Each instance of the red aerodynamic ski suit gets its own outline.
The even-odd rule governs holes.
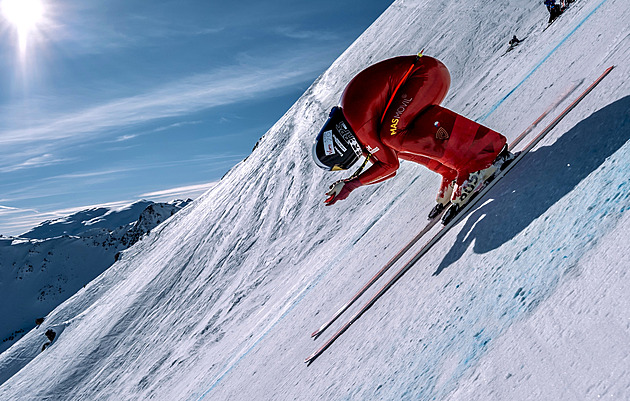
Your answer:
[[[357,177],[361,185],[379,182],[394,176],[399,166],[399,158],[419,163],[440,174],[450,182],[456,178],[460,186],[470,173],[489,167],[506,143],[506,138],[502,135],[439,105],[445,97],[450,85],[450,75],[443,62],[428,56],[402,56],[383,61],[369,67],[353,78],[346,88],[341,99],[341,106],[344,115],[359,141],[372,156],[373,165]]]

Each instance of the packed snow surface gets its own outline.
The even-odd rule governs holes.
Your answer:
[[[122,259],[54,311],[42,327],[32,330],[0,357],[0,399],[5,400],[484,400],[630,400],[630,213],[630,8],[627,0],[578,0],[546,30],[548,13],[540,1],[510,0],[505,2],[398,0],[315,82],[277,124],[266,133],[251,156],[230,171],[219,184],[125,253]],[[418,165],[404,161],[397,177],[380,184],[356,189],[347,200],[327,208],[322,203],[327,186],[348,173],[325,173],[310,161],[310,143],[349,80],[366,66],[393,56],[415,53],[420,50],[443,61],[452,73],[452,86],[444,105],[514,139],[553,103],[563,99],[531,133],[535,134],[610,65],[617,67],[528,155],[474,209],[310,367],[302,361],[342,324],[338,322],[316,342],[309,336],[425,225],[440,178]],[[50,327],[59,333],[50,347],[40,353]],[[507,54],[507,43],[514,34],[526,40]]]

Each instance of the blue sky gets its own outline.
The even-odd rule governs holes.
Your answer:
[[[140,1],[136,0],[28,0],[42,2],[42,15],[26,34],[18,35],[17,28],[4,14],[0,18],[0,206],[0,234],[16,235],[45,220],[93,205],[118,205],[142,198],[160,200],[198,195],[251,152],[257,140],[274,124],[324,70],[391,4],[391,0],[250,1],[220,2],[205,0]]]

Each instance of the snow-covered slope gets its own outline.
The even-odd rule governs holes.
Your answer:
[[[115,209],[106,207],[95,207],[83,210],[64,217],[52,220],[47,220],[25,233],[19,236],[23,238],[42,239],[52,238],[64,235],[79,235],[91,229],[105,229],[112,231],[121,226],[126,226],[135,221],[138,217],[148,206],[154,203],[146,200],[142,200],[119,209]]]
[[[630,138],[630,11],[627,0],[579,0],[546,31],[547,10],[538,1],[510,0],[506,2],[398,0],[333,64],[265,136],[249,158],[234,168],[218,185],[126,252],[122,259],[50,314],[45,325],[32,331],[0,357],[0,399],[117,400],[226,400],[377,399],[398,400],[543,399],[566,400],[630,398],[630,283],[628,273]],[[322,342],[308,336],[424,225],[440,178],[413,163],[403,163],[397,177],[376,186],[360,188],[332,208],[321,204],[327,184],[345,175],[320,172],[310,160],[310,142],[348,81],[367,65],[394,55],[411,54],[423,49],[446,63],[454,81],[445,106],[485,123],[513,139],[572,86],[583,88],[612,63],[618,67],[520,164],[495,187],[487,199],[435,247],[309,368],[301,361]],[[39,353],[49,326],[59,333],[51,347]],[[517,49],[503,55],[512,34],[527,38]],[[570,103],[574,92],[559,107]]]
[[[120,252],[131,246],[157,226],[190,203],[191,199],[162,203],[142,200],[121,208],[92,208],[52,221],[47,221],[18,237],[0,237],[0,314],[2,321],[0,328],[0,352],[5,351],[27,331],[35,327],[36,320],[43,317],[114,263]]]

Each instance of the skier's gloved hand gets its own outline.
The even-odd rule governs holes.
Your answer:
[[[347,198],[350,192],[362,185],[358,179],[354,179],[349,181],[343,180],[337,181],[331,185],[329,191],[325,194],[329,197],[325,201],[326,206],[332,205],[339,200],[343,200]]]

